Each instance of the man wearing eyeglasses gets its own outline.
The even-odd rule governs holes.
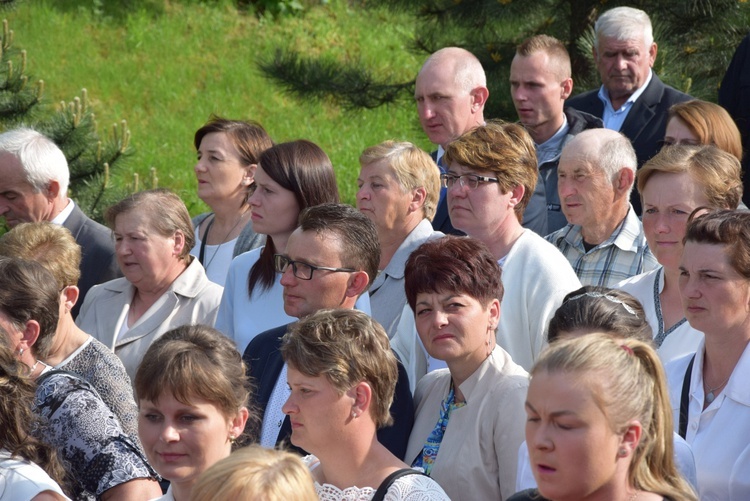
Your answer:
[[[637,164],[636,154],[629,140],[623,134],[607,129],[594,129],[582,132],[564,147],[558,169],[558,188],[563,211],[569,223],[563,228],[547,236],[547,240],[557,247],[567,258],[583,285],[594,285],[612,287],[620,281],[655,268],[658,264],[648,247],[642,225],[629,200],[634,181]]]
[[[371,282],[377,274],[380,257],[380,247],[375,226],[366,216],[351,206],[340,204],[325,204],[305,209],[300,215],[299,226],[288,239],[285,253],[275,255],[275,270],[281,274],[280,282],[283,287],[284,309],[288,316],[303,318],[323,309],[341,308],[352,309],[360,295],[365,294]],[[292,430],[289,421],[282,411],[282,407],[289,395],[285,365],[279,351],[281,340],[289,326],[285,325],[260,334],[251,341],[243,355],[250,376],[256,387],[253,399],[262,416],[260,445],[270,448],[288,440]],[[391,408],[394,424],[378,431],[378,440],[398,457],[403,457],[413,422],[413,405],[407,374],[399,363],[399,375],[394,402]]]

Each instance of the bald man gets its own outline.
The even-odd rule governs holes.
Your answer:
[[[582,131],[563,148],[558,167],[558,188],[563,212],[569,224],[547,237],[568,259],[583,285],[596,285],[610,287],[627,278],[654,269],[658,263],[648,247],[641,223],[629,201],[637,166],[637,158],[631,143],[623,134],[604,128]]]
[[[442,157],[447,144],[477,126],[485,123],[484,108],[489,96],[485,73],[479,60],[469,51],[456,47],[446,47],[432,54],[425,62],[416,78],[415,95],[420,122],[424,131],[432,143],[438,145],[438,150],[431,155],[443,172]],[[538,183],[535,191],[523,216],[522,225],[543,236],[547,234],[546,201],[543,183]],[[434,229],[446,233],[463,234],[452,226],[443,189],[435,216],[432,222]]]
[[[562,148],[579,133],[587,129],[603,127],[602,121],[593,115],[564,107],[565,100],[570,96],[573,88],[570,58],[566,48],[559,40],[547,35],[536,35],[525,40],[518,46],[511,64],[510,77],[511,96],[520,122],[529,133],[535,144],[540,181],[546,194],[548,232],[553,232],[567,225],[558,194],[557,170]]]

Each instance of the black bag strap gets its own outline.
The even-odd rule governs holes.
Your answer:
[[[201,265],[205,266],[204,259],[206,243],[207,237],[210,229],[215,219],[215,215],[207,224],[206,228],[203,234],[203,238],[201,240],[201,244],[199,254],[199,261]]]
[[[686,437],[688,419],[689,397],[690,382],[695,356],[694,354],[687,367],[683,382],[680,403],[679,426],[679,434],[684,440]]]
[[[392,473],[385,478],[379,486],[374,495],[371,501],[383,501],[388,490],[397,479],[407,475],[417,474],[418,475],[425,475],[422,472],[409,468],[400,469]]]

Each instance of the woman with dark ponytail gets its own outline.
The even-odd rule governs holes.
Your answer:
[[[539,490],[520,492],[509,499],[516,501],[528,499],[567,500],[652,500],[695,501],[697,497],[689,485],[678,473],[673,460],[673,424],[664,371],[653,347],[634,339],[617,339],[605,333],[595,333],[584,336],[556,341],[544,352],[533,368],[526,404],[527,415],[526,436],[534,474]]]

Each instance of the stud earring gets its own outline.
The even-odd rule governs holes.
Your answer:
[[[627,456],[627,450],[624,448],[620,448],[618,451],[618,455],[619,457],[623,457]]]
[[[232,433],[229,437],[230,442],[233,446],[236,442],[236,436],[233,434]]]
[[[358,416],[356,412],[356,411],[353,410],[352,413],[352,418],[357,418]]]

